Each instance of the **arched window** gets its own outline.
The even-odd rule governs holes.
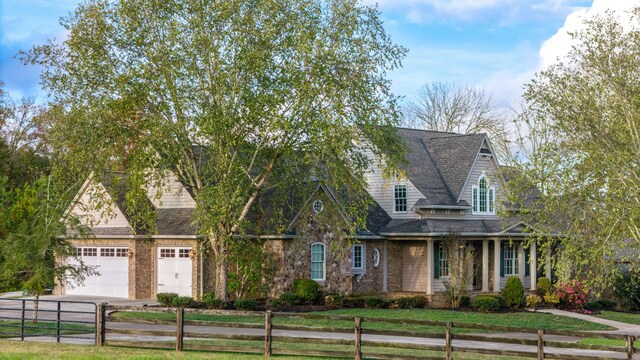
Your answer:
[[[311,246],[311,280],[321,281],[325,280],[325,245],[321,243],[313,243]]]
[[[495,209],[494,205],[495,199],[495,187],[491,185],[488,179],[485,175],[481,175],[478,181],[477,185],[473,185],[472,191],[473,213],[476,214],[495,214]]]

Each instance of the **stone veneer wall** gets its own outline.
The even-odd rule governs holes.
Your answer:
[[[387,292],[402,292],[402,272],[403,262],[402,241],[387,241]]]

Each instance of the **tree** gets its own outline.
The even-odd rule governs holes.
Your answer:
[[[452,308],[459,308],[463,299],[468,293],[473,281],[473,266],[474,250],[472,246],[469,242],[460,239],[458,235],[452,233],[441,244],[445,249],[449,270],[449,275],[444,281],[445,290]]]
[[[312,177],[342,191],[362,194],[366,185],[362,175],[369,163],[360,150],[367,145],[391,167],[401,159],[402,149],[393,128],[398,122],[395,97],[390,93],[386,72],[398,66],[406,50],[392,43],[382,26],[378,10],[351,0],[259,0],[205,1],[177,0],[169,1],[88,1],[60,21],[70,35],[62,44],[50,42],[22,54],[25,62],[43,65],[42,84],[50,94],[55,121],[50,132],[57,158],[66,164],[64,172],[78,176],[126,169],[130,204],[141,204],[142,188],[159,185],[169,170],[196,196],[196,220],[201,234],[208,238],[216,263],[216,296],[226,301],[229,241],[241,231],[260,194],[270,188],[285,188],[283,182],[299,182]],[[353,201],[344,207],[360,225],[367,207],[363,196],[348,196]]]
[[[499,112],[492,96],[483,89],[476,88],[466,85],[458,85],[450,83],[432,82],[421,87],[415,95],[413,100],[408,102],[405,107],[405,125],[411,127],[437,131],[452,132],[466,134],[487,133],[491,140],[495,150],[500,159],[506,159],[510,153],[509,144],[509,135],[507,118]]]
[[[612,12],[586,20],[584,30],[570,34],[576,43],[566,57],[538,74],[526,87],[525,98],[529,119],[536,119],[539,129],[551,136],[541,151],[533,152],[523,167],[530,183],[541,187],[540,196],[527,220],[537,228],[540,236],[555,230],[564,233],[558,245],[562,261],[557,262],[561,276],[582,278],[593,287],[600,288],[610,284],[623,261],[633,269],[640,266],[637,249],[640,244],[640,164],[637,159],[640,142],[640,64],[640,9],[635,9],[630,24],[622,24]],[[623,25],[629,25],[631,29],[625,30]]]

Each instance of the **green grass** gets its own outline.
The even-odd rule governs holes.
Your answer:
[[[609,320],[617,321],[630,324],[640,325],[640,313],[629,313],[613,311],[601,311],[600,314],[594,316]]]
[[[623,340],[608,339],[600,338],[583,338],[585,339],[581,339],[578,343],[580,344],[593,345],[603,345],[608,346],[625,347],[627,343]]]
[[[25,336],[47,335],[52,336],[56,336],[56,328],[57,324],[54,322],[45,321],[41,320],[36,323],[33,323],[29,320],[24,322],[25,328]],[[14,321],[0,320],[0,338],[7,338],[20,337],[21,328],[20,330],[21,322],[19,321]],[[68,323],[61,323],[61,329],[60,334],[65,335],[85,333],[93,333],[96,329],[92,326],[88,326],[80,324]]]
[[[432,331],[442,332],[444,327],[422,325],[367,322],[366,318],[406,319],[452,322],[456,324],[477,324],[511,326],[529,329],[562,330],[612,330],[608,326],[567,317],[543,313],[520,312],[508,313],[483,313],[436,309],[414,309],[410,310],[392,309],[342,309],[310,313],[317,315],[333,315],[358,316],[365,318],[363,329],[419,331],[427,332]],[[353,329],[353,321],[304,319],[298,318],[283,318],[276,315],[273,319],[273,324],[294,325]],[[186,313],[185,320],[217,321],[262,324],[265,320],[259,316],[207,315]],[[172,313],[119,312],[111,315],[120,318],[126,318],[170,320],[175,321],[176,315]],[[477,333],[482,331],[475,329],[454,328],[455,332]]]

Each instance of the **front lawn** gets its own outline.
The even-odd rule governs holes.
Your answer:
[[[364,318],[363,329],[419,331],[432,331],[443,332],[443,327],[435,326],[373,322],[367,322],[366,318],[376,318],[437,321],[453,322],[455,331],[464,332],[482,332],[475,329],[456,329],[455,324],[476,324],[510,326],[532,329],[585,331],[594,330],[611,330],[612,328],[599,324],[572,318],[543,313],[520,312],[504,313],[484,313],[436,309],[413,309],[409,310],[393,309],[342,309],[336,310],[312,312],[307,314],[322,315],[329,315],[359,316]],[[333,320],[324,320],[280,317],[274,313],[273,321],[274,325],[301,325],[319,327],[353,329],[353,321]],[[195,320],[263,324],[264,318],[259,316],[209,315],[187,313],[184,320]],[[153,320],[166,320],[175,321],[176,315],[171,313],[115,312],[111,316],[119,318],[131,318]]]
[[[51,336],[56,336],[57,329],[55,321],[47,321],[41,320],[36,323],[32,323],[30,319],[24,323],[25,329],[25,336],[38,336],[42,335]],[[21,335],[21,321],[0,320],[0,338],[19,338]],[[61,323],[60,328],[60,335],[82,334],[95,333],[95,327],[80,324],[68,323]]]
[[[601,311],[600,314],[594,316],[609,320],[617,321],[630,324],[640,325],[640,313],[628,313],[613,311]]]

